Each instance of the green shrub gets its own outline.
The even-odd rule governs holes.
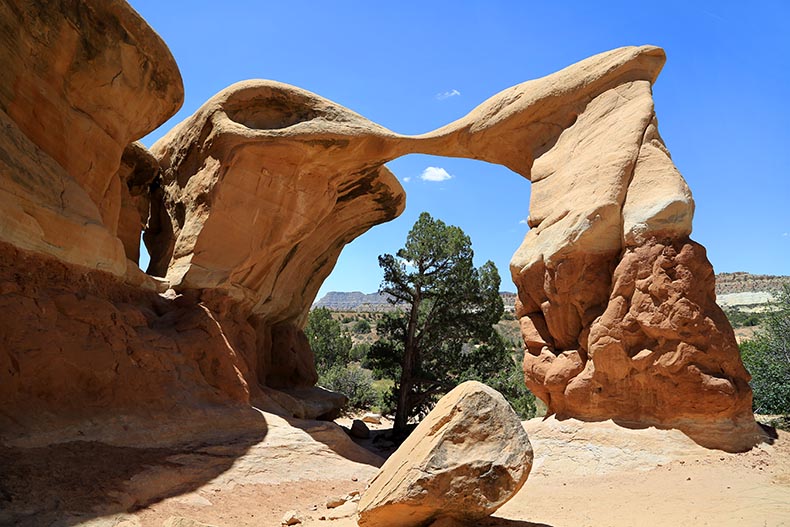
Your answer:
[[[395,409],[395,402],[393,393],[394,381],[387,379],[380,379],[373,382],[373,388],[376,395],[374,404],[371,410],[382,415],[388,415],[394,413]]]
[[[743,312],[737,307],[733,307],[724,310],[727,317],[730,323],[734,328],[747,327],[753,327],[759,325],[765,319],[766,315],[765,313],[751,312]]]
[[[373,379],[371,371],[361,368],[356,362],[348,365],[335,364],[319,374],[319,384],[327,389],[344,394],[349,400],[347,407],[353,409],[369,409],[374,405],[378,397],[373,387]]]
[[[790,414],[790,286],[785,286],[778,296],[778,300],[771,305],[771,310],[764,314],[765,318],[763,326],[755,335],[753,339],[743,342],[740,347],[744,364],[752,375],[751,386],[754,394],[753,405],[755,412],[770,414]]]
[[[370,344],[366,343],[360,343],[353,346],[350,352],[350,356],[351,360],[360,363],[364,368],[367,358],[367,356],[370,350]]]
[[[371,332],[371,324],[364,318],[357,321],[352,327],[352,331],[356,334],[365,334]]]
[[[536,398],[525,385],[523,372],[521,366],[524,351],[517,348],[507,348],[504,339],[500,338],[500,342],[496,345],[489,345],[489,348],[475,367],[471,368],[465,372],[460,380],[477,380],[499,391],[513,408],[520,419],[525,420],[537,416]],[[485,360],[486,366],[481,365]],[[486,347],[480,347],[482,351]]]
[[[348,333],[344,330],[339,322],[333,319],[331,311],[326,308],[317,308],[309,312],[308,321],[304,331],[315,357],[315,365],[319,374],[336,364],[345,364],[349,362],[349,356],[352,345],[352,340]]]

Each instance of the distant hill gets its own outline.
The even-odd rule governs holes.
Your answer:
[[[718,303],[724,307],[737,307],[743,309],[749,309],[758,308],[773,298],[773,294],[785,284],[790,284],[790,276],[756,275],[743,272],[721,273],[716,275],[716,291]],[[313,304],[313,307],[325,307],[334,311],[357,312],[370,312],[389,311],[394,308],[387,300],[387,296],[376,293],[348,292],[340,292],[334,291],[328,293],[322,298]],[[513,311],[517,294],[510,292],[500,292],[507,311]]]
[[[366,312],[387,311],[392,309],[392,305],[388,301],[389,295],[384,295],[377,293],[366,294],[358,291],[352,292],[342,292],[332,291],[313,304],[313,308],[321,307],[330,309],[334,311],[353,311]]]
[[[384,295],[377,293],[366,294],[361,292],[343,292],[331,291],[313,304],[313,308],[323,307],[333,311],[354,312],[370,312],[389,311],[395,308],[388,300],[388,295]],[[506,311],[507,310],[513,311],[516,297],[516,294],[511,292],[501,292]]]
[[[732,307],[747,311],[752,310],[759,310],[767,303],[773,300],[774,294],[786,284],[790,285],[790,276],[756,275],[744,272],[737,272],[733,273],[721,273],[716,275],[716,287],[717,301],[723,308]]]
[[[743,293],[763,291],[770,292],[774,292],[780,289],[785,284],[790,284],[790,276],[761,275],[757,275],[744,272],[737,272],[733,273],[720,273],[716,275],[716,295],[739,293]]]

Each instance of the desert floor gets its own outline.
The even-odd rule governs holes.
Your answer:
[[[363,491],[383,460],[367,450],[379,444],[368,440],[355,445],[336,424],[284,419],[265,413],[266,432],[240,439],[237,444],[207,445],[180,450],[113,448],[96,443],[72,444],[34,449],[0,449],[0,506],[0,525],[77,525],[125,527],[159,527],[176,516],[220,527],[278,526],[285,512],[294,510],[305,526],[356,527],[354,501],[328,510],[327,501]],[[550,419],[524,422],[536,455],[528,482],[516,496],[482,525],[514,527],[647,526],[790,526],[790,434],[778,430],[776,439],[742,455],[701,448],[677,430],[625,429],[610,422],[588,423]]]

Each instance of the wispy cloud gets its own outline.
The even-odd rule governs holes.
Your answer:
[[[402,178],[403,180],[403,182],[407,183],[411,181],[411,176],[407,176]]]
[[[436,182],[440,182],[448,180],[454,177],[448,173],[444,168],[436,167],[427,167],[421,174],[420,178],[425,181]]]
[[[526,218],[521,220],[520,219],[519,224],[529,225],[528,224],[528,219]]]
[[[453,89],[448,91],[437,93],[435,97],[438,100],[443,100],[456,96],[460,96],[461,92],[457,89]]]
[[[786,232],[785,232],[781,235],[784,237],[788,237],[790,234],[790,233]]]
[[[723,17],[718,14],[712,12],[707,10],[701,9],[700,10],[701,12],[706,15],[712,18],[714,18],[718,20],[723,22],[727,22],[727,20]]]

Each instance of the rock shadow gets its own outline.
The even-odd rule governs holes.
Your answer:
[[[266,436],[267,426],[262,414],[253,427],[245,418],[244,425],[247,429],[230,438],[226,435],[207,438],[196,437],[189,443],[165,448],[118,446],[92,441],[76,441],[31,448],[0,446],[0,525],[14,525],[20,527],[38,527],[42,525],[73,526],[101,516],[133,512],[156,502],[193,491],[229,469],[235,461]]]
[[[621,419],[613,418],[612,422],[621,427],[632,430],[641,430],[651,428],[662,430],[675,430],[679,431],[698,445],[711,450],[719,450],[730,453],[744,452],[764,443],[773,444],[777,437],[776,432],[772,434],[770,428],[754,421],[735,423],[729,421],[705,423],[686,422],[674,423],[663,423],[635,422]],[[577,420],[587,422],[602,422],[606,419],[586,419],[578,417],[573,417]],[[560,422],[572,418],[564,415],[555,414],[555,418]]]
[[[303,431],[310,435],[312,439],[325,445],[331,450],[343,458],[357,463],[369,465],[378,468],[382,466],[385,460],[380,453],[361,444],[348,435],[345,428],[331,421],[306,420],[290,417],[283,417],[290,425]]]
[[[533,522],[522,520],[516,520],[501,518],[489,517],[479,523],[479,527],[554,527],[548,524]]]
[[[758,423],[759,428],[760,427],[766,438],[765,442],[769,444],[773,444],[779,438],[778,433],[776,427],[766,424],[762,423]]]
[[[755,421],[744,423],[734,424],[727,422],[721,424],[713,423],[681,423],[674,426],[670,424],[656,424],[634,423],[613,419],[614,424],[631,429],[641,429],[652,427],[663,430],[670,430],[675,429],[679,431],[698,445],[711,450],[719,450],[730,453],[745,452],[763,443],[773,444],[774,440],[765,428],[760,425]]]

